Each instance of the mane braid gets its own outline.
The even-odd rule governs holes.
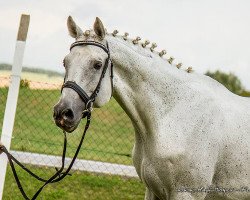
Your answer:
[[[137,36],[135,39],[128,38],[129,34],[128,32],[125,32],[123,36],[122,35],[118,35],[119,31],[117,30],[115,30],[111,33],[109,33],[105,30],[108,35],[115,37],[117,36],[121,38],[125,41],[131,41],[133,45],[141,45],[143,49],[144,48],[149,50],[153,53],[154,52],[160,56],[163,60],[168,62],[171,65],[179,69],[181,69],[183,65],[181,62],[177,63],[174,62],[175,58],[171,56],[169,56],[169,58],[164,59],[164,55],[168,54],[167,53],[166,49],[159,52],[154,50],[157,46],[157,44],[153,42],[149,48],[146,47],[150,44],[150,41],[148,40],[143,41],[145,42],[140,42],[142,38]],[[100,39],[93,32],[93,30],[89,29],[91,30],[86,30],[83,34],[83,36],[86,37],[82,40],[85,40],[92,37],[96,39]],[[191,66],[187,66],[185,70],[187,73],[191,73],[194,71],[192,67]],[[76,39],[82,39],[80,35],[80,37]]]
[[[151,43],[147,40],[146,39],[144,43],[138,41],[141,41],[141,39],[140,37],[136,37],[135,39],[128,38],[129,33],[125,32],[123,36],[122,35],[118,35],[118,30],[115,30],[111,33],[106,33],[113,36],[114,37],[118,36],[124,39],[124,41],[126,41],[131,40],[134,45],[140,45],[144,48],[147,48],[145,47]],[[182,63],[174,63],[174,57],[170,56],[169,58],[165,59],[164,58],[163,56],[168,53],[165,51],[167,50],[163,50],[160,52],[155,51],[153,50],[157,47],[156,43],[152,43],[150,48],[148,49],[152,52],[156,52],[159,56],[160,57],[168,62],[170,64],[173,66],[174,66],[179,69],[182,67]],[[194,71],[192,67],[190,66],[188,67],[187,67],[185,71],[188,73],[192,73]]]

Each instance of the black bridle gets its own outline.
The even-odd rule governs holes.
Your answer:
[[[106,43],[106,46],[98,42],[94,41],[76,41],[71,45],[70,50],[75,47],[77,46],[81,46],[90,45],[96,46],[102,49],[106,52],[108,56],[106,60],[105,61],[102,72],[97,85],[93,93],[89,96],[87,94],[78,84],[73,81],[65,81],[64,79],[64,83],[62,86],[61,93],[64,87],[65,88],[70,88],[77,92],[80,97],[85,104],[85,108],[83,112],[83,118],[90,112],[92,111],[92,106],[94,101],[98,94],[99,93],[102,81],[105,76],[110,61],[111,72],[110,76],[111,82],[111,90],[113,93],[113,64],[110,58],[110,53],[108,45],[108,43]],[[111,92],[111,96],[112,98],[112,94]]]
[[[8,152],[4,145],[0,144],[0,155],[2,152],[6,154],[14,176],[15,180],[20,191],[25,200],[30,200],[30,199],[25,192],[20,181],[16,171],[14,163],[18,165],[33,177],[38,180],[44,183],[34,195],[31,199],[35,200],[41,192],[45,186],[51,183],[55,183],[60,181],[66,177],[69,173],[77,157],[80,150],[91,121],[92,105],[95,99],[99,92],[101,85],[101,83],[104,77],[110,62],[111,64],[111,76],[110,74],[111,82],[111,88],[113,93],[113,66],[112,62],[110,58],[110,52],[108,46],[108,42],[106,47],[102,44],[98,42],[92,41],[76,41],[71,45],[70,50],[76,46],[91,45],[96,46],[101,48],[108,54],[108,58],[106,60],[98,83],[93,93],[89,97],[86,93],[79,85],[72,81],[64,81],[61,91],[65,88],[70,88],[76,91],[85,104],[85,109],[83,112],[83,118],[87,116],[87,121],[79,144],[75,153],[67,169],[63,172],[65,165],[65,160],[67,148],[67,138],[65,130],[64,133],[64,141],[62,157],[62,164],[59,170],[56,167],[56,173],[48,179],[42,178],[35,174],[27,168]]]

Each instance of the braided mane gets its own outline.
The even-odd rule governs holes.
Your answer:
[[[123,38],[124,41],[130,41],[135,45],[141,45],[141,47],[149,50],[153,53],[160,55],[158,56],[165,60],[170,64],[175,67],[179,69],[181,69],[183,65],[181,62],[177,63],[173,62],[175,61],[175,58],[171,56],[167,57],[169,58],[164,58],[164,57],[167,53],[166,49],[159,52],[154,50],[157,46],[157,44],[156,43],[152,43],[150,47],[146,47],[151,44],[149,40],[145,40],[144,42],[140,42],[141,40],[141,38],[139,36],[134,39],[128,38],[129,34],[126,32],[125,31],[124,35],[118,35],[118,30],[114,30],[112,33],[108,33],[106,30],[106,34],[114,37],[118,37]],[[93,38],[97,40],[100,40],[100,38],[95,34],[93,30],[86,30],[83,34],[83,35],[78,37],[77,40],[86,40],[89,38]],[[188,74],[189,73],[193,72],[193,68],[190,66],[188,68],[187,66],[185,70]]]

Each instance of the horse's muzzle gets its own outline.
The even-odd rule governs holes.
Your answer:
[[[74,114],[73,109],[70,108],[62,105],[60,104],[56,104],[54,108],[54,112],[53,117],[55,122],[57,126],[64,130],[68,132],[72,132],[76,129],[77,125],[75,122],[76,120]]]

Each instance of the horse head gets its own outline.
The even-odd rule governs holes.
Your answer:
[[[111,73],[112,71],[112,64],[110,57],[107,40],[105,39],[106,33],[103,24],[99,18],[96,18],[93,28],[93,30],[86,30],[84,33],[79,26],[74,21],[70,15],[67,21],[68,30],[71,37],[75,38],[75,42],[71,46],[69,54],[65,56],[63,63],[65,68],[65,77],[59,102],[54,107],[54,118],[56,125],[68,132],[71,132],[75,130],[85,113],[91,111],[92,107],[100,107],[109,101],[112,94],[113,85]]]

